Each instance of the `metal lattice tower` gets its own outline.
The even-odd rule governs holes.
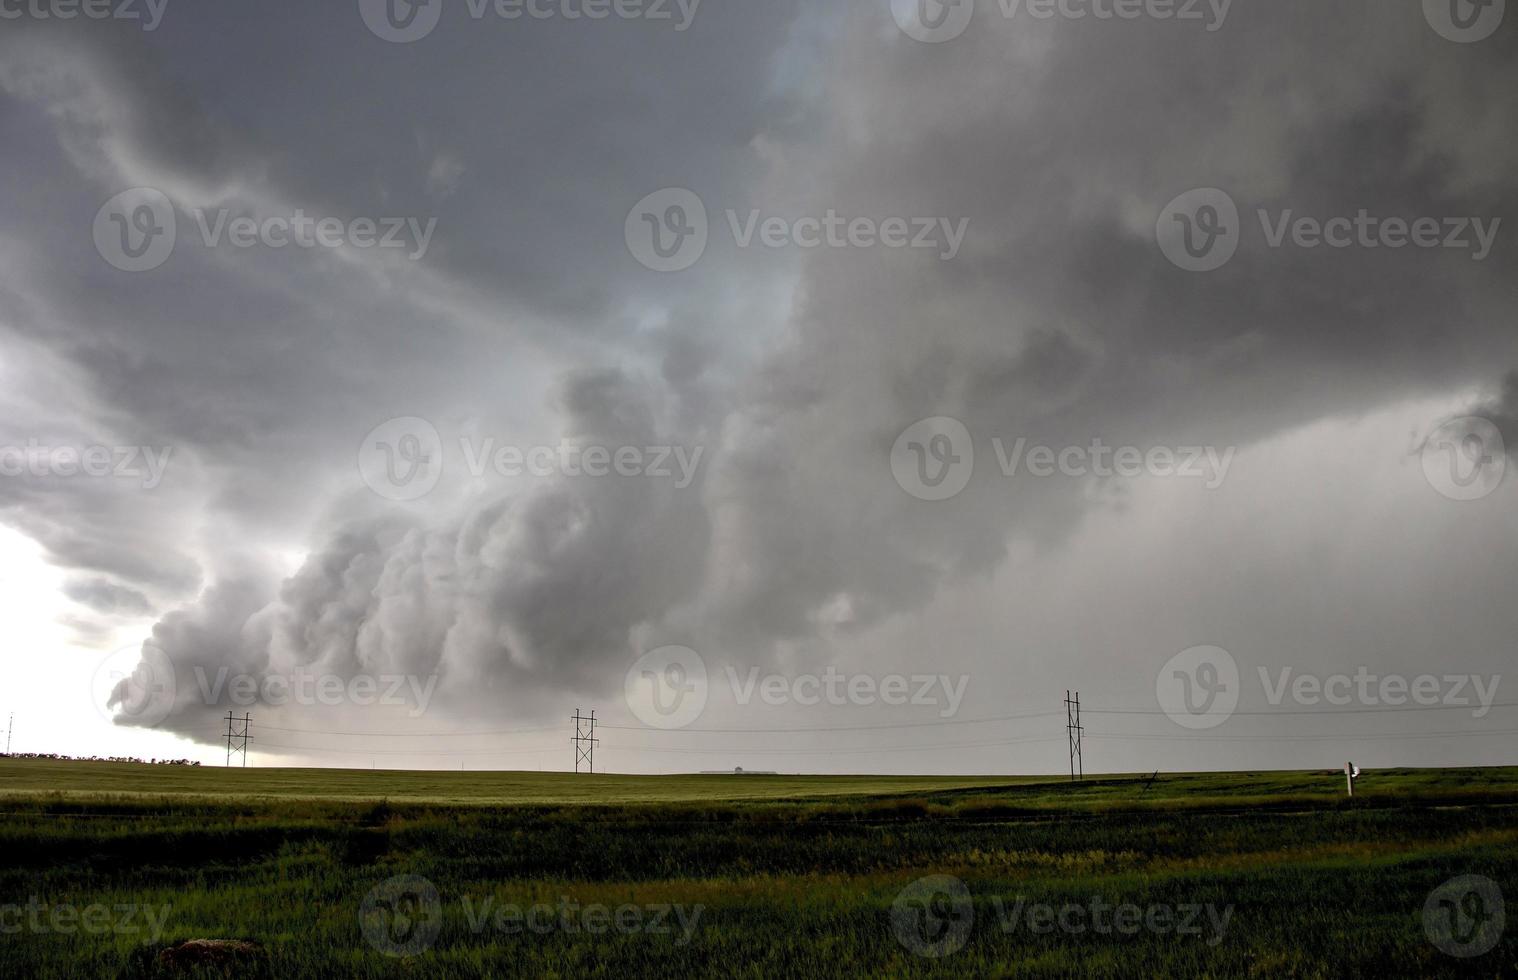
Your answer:
[[[578,707],[572,719],[575,724],[575,736],[571,739],[575,749],[575,772],[580,773],[582,762],[589,773],[594,773],[594,764],[593,759],[595,746],[599,741],[595,736],[595,727],[596,721],[594,708],[588,717],[581,714]]]
[[[1070,765],[1072,782],[1083,778],[1083,764],[1082,747],[1083,727],[1081,723],[1079,693],[1072,694],[1067,690],[1065,702],[1067,718],[1067,737],[1069,745]]]
[[[249,732],[251,721],[251,715],[246,715],[241,719],[237,719],[229,712],[227,719],[227,748],[226,765],[230,768],[232,755],[240,752],[242,759],[242,767],[246,767],[247,761],[247,744],[252,738]]]

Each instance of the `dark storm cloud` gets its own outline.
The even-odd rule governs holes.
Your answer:
[[[659,180],[704,178],[717,188],[739,182],[759,121],[782,107],[766,74],[791,17],[789,4],[714,6],[682,37],[641,25],[477,24],[461,18],[421,48],[429,82],[414,85],[417,52],[382,43],[365,29],[355,9],[293,5],[224,13],[237,27],[190,7],[150,35],[119,24],[23,22],[6,34],[0,76],[12,126],[31,138],[7,142],[17,168],[71,179],[38,181],[33,195],[0,204],[15,235],[4,327],[52,349],[72,370],[52,399],[89,400],[100,414],[197,462],[206,481],[197,488],[230,536],[276,537],[292,550],[329,504],[325,487],[350,482],[352,449],[367,428],[389,416],[411,414],[498,427],[539,416],[544,379],[573,367],[586,337],[612,358],[641,346],[619,308],[656,282],[627,255],[619,230],[627,209]],[[334,257],[262,252],[227,256],[182,241],[171,263],[147,276],[124,276],[96,257],[87,230],[96,208],[117,190],[137,184],[160,186],[181,206],[261,213],[437,217],[438,243],[425,268],[351,267]],[[152,550],[90,525],[72,542],[67,528],[80,503],[62,488],[30,486],[24,523],[43,534],[60,563],[138,576],[177,547],[165,534]],[[114,499],[101,518],[131,528],[164,512],[150,500]],[[620,67],[603,74],[576,66],[601,63]],[[181,240],[194,218],[180,211]]]
[[[1511,140],[1511,125],[1468,105],[1514,69],[1512,45],[1472,53],[1435,35],[1418,14],[1374,5],[1279,5],[1238,8],[1228,28],[1204,39],[1172,23],[1011,23],[985,8],[963,38],[939,46],[871,35],[872,10],[856,8],[832,93],[839,112],[818,168],[848,174],[820,197],[846,213],[878,213],[882,200],[913,214],[972,215],[972,230],[960,260],[889,268],[881,256],[818,257],[807,266],[797,364],[810,384],[793,400],[798,374],[782,375],[779,395],[750,407],[776,448],[768,465],[743,454],[751,533],[744,559],[776,572],[755,584],[755,621],[800,628],[805,611],[836,590],[892,602],[932,591],[945,571],[985,568],[1002,554],[993,529],[1029,527],[1041,535],[1080,514],[1080,501],[1004,493],[1004,481],[989,479],[945,510],[924,517],[915,501],[893,500],[869,465],[903,426],[927,415],[953,415],[981,434],[1027,435],[1057,445],[1082,445],[1098,434],[1110,442],[1243,445],[1325,415],[1358,411],[1454,383],[1491,380],[1492,366],[1515,359],[1506,269],[1514,255],[1510,234],[1479,264],[1466,252],[1268,249],[1255,210],[1313,215],[1472,216],[1490,219],[1513,215],[1518,182],[1479,167],[1480,148]],[[1168,264],[1153,243],[1154,220],[1170,198],[1200,185],[1229,188],[1250,228],[1233,263],[1213,274],[1187,274]],[[830,464],[811,475],[783,451],[821,446]],[[1478,121],[1473,131],[1450,132],[1450,112]],[[821,498],[849,500],[846,515],[817,504]],[[753,480],[772,464],[785,480]],[[876,454],[845,455],[864,440]]]
[[[379,42],[345,5],[185,12],[150,39],[48,38],[45,55],[0,73],[19,131],[57,135],[8,152],[82,178],[39,186],[40,203],[0,204],[13,225],[38,229],[26,277],[5,277],[5,328],[48,345],[113,419],[166,437],[198,462],[189,494],[223,532],[124,541],[91,522],[90,549],[45,541],[59,561],[141,585],[152,555],[196,554],[216,589],[161,622],[153,640],[184,671],[226,662],[247,670],[436,671],[458,716],[558,712],[557,691],[614,691],[632,654],[683,641],[741,663],[830,658],[856,639],[882,659],[920,654],[895,630],[962,594],[954,628],[991,633],[1006,603],[980,590],[1030,561],[1073,586],[1100,580],[1112,623],[1037,591],[1066,638],[1034,626],[1048,650],[1128,632],[1139,700],[1154,658],[1222,631],[1272,656],[1294,638],[1273,623],[1312,621],[1312,641],[1405,663],[1419,655],[1396,612],[1378,608],[1375,627],[1316,603],[1330,573],[1272,553],[1253,574],[1218,578],[1258,520],[1247,501],[1281,475],[1244,475],[1241,496],[1208,498],[1209,536],[1179,525],[1158,542],[1136,531],[1163,520],[1125,488],[1003,480],[985,442],[970,487],[954,501],[929,505],[902,492],[888,466],[893,441],[918,418],[953,415],[979,437],[1084,444],[1259,446],[1313,425],[1490,384],[1518,361],[1511,287],[1518,151],[1502,96],[1518,79],[1511,29],[1482,45],[1451,44],[1429,28],[1416,4],[1238,3],[1216,33],[1177,22],[1013,21],[985,2],[965,35],[947,44],[918,44],[896,29],[887,4],[707,4],[686,35],[623,24],[502,25],[456,18],[412,46]],[[437,216],[438,245],[417,268],[188,252],[158,274],[124,278],[95,261],[78,229],[119,185],[160,181],[212,201],[276,203],[332,213]],[[354,493],[353,448],[374,424],[402,415],[525,441],[654,441],[707,447],[703,481],[685,490],[613,479],[449,488],[421,509],[390,509]],[[652,276],[626,254],[621,223],[640,196],[667,185],[698,191],[719,239],[728,207],[780,214],[969,218],[968,236],[954,260],[883,250],[814,249],[777,263],[718,243],[687,273]],[[1257,213],[1503,219],[1489,256],[1451,250],[1270,247]],[[1170,199],[1199,186],[1224,188],[1241,210],[1243,241],[1226,267],[1199,275],[1170,265],[1154,242],[1155,222]],[[217,568],[226,536],[309,557],[283,585]],[[1167,579],[1121,546],[1091,547],[1078,532],[1113,511],[1150,557],[1186,545]],[[1320,493],[1305,475],[1291,496],[1302,530],[1351,521],[1367,504]],[[1425,590],[1416,571],[1362,565],[1346,531],[1342,562],[1397,596]],[[34,492],[17,524],[58,527],[77,502]],[[1461,635],[1475,649],[1500,642],[1510,624],[1492,613]],[[1481,609],[1499,577],[1472,572],[1460,609]],[[170,725],[201,735],[203,711],[184,703]],[[160,510],[140,500],[115,512],[134,528]],[[1280,587],[1264,618],[1251,597],[1264,579]],[[998,677],[1003,649],[989,644],[974,662]]]

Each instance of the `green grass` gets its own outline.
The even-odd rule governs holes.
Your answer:
[[[414,802],[517,803],[612,803],[795,798],[801,796],[862,795],[925,792],[1035,781],[993,777],[683,775],[655,777],[553,773],[385,771],[320,769],[281,769],[161,766],[36,760],[0,760],[0,799],[17,794],[53,793],[184,796],[288,799],[374,800],[384,798]]]
[[[0,935],[0,976],[159,976],[158,950],[190,938],[245,938],[266,951],[233,975],[338,977],[593,976],[1517,976],[1518,944],[1510,927],[1492,951],[1470,960],[1447,956],[1425,934],[1423,908],[1434,888],[1459,875],[1482,874],[1518,896],[1518,769],[1369,772],[1352,802],[1333,772],[1164,775],[1147,791],[1140,777],[1099,777],[1078,786],[1046,778],[676,776],[629,777],[507,773],[417,773],[197,769],[0,760],[0,904],[146,905],[165,910],[163,933],[61,934],[51,925]],[[424,877],[436,890],[436,935],[416,957],[388,957],[365,939],[359,913],[370,890],[401,874]],[[963,947],[940,959],[922,956],[897,938],[892,907],[904,887],[930,874],[962,881],[971,918]],[[1203,913],[1198,936],[1141,928],[1135,933],[1032,929],[1025,915],[1031,907],[1089,906],[1093,900],[1186,914],[1190,907],[1229,915],[1221,932]],[[628,907],[647,924],[663,905],[685,912],[689,933],[671,911],[668,932],[585,930],[585,906]],[[553,922],[541,934],[481,918],[481,908],[552,906]],[[938,900],[924,921],[942,926],[967,907]],[[389,936],[412,936],[391,913]]]

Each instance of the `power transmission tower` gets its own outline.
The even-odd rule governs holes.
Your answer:
[[[595,745],[599,741],[595,736],[595,713],[594,708],[589,716],[582,716],[578,707],[572,719],[575,723],[576,734],[572,739],[575,749],[575,773],[580,772],[582,762],[586,764],[588,773],[594,773],[593,757]]]
[[[247,755],[247,742],[253,739],[249,732],[251,721],[251,716],[245,714],[244,718],[238,720],[229,712],[226,719],[228,727],[226,735],[227,741],[227,751],[226,764],[229,768],[231,764],[230,759],[234,753],[240,753],[242,757],[242,767],[246,767]],[[240,731],[236,726],[241,725]]]
[[[6,750],[6,755],[9,755],[11,750],[11,741],[14,725],[14,713],[10,712],[7,731]]]
[[[1071,692],[1067,690],[1065,702],[1067,718],[1067,736],[1069,747],[1071,774],[1072,782],[1083,778],[1083,768],[1082,745],[1083,729],[1080,718],[1080,707],[1079,692],[1075,693],[1072,701]]]

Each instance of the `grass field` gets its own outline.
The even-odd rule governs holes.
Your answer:
[[[1499,894],[1518,890],[1518,769],[1368,772],[1351,802],[1340,775],[1325,772],[1164,775],[1147,789],[1143,777],[1094,777],[1079,785],[1043,778],[705,776],[631,777],[544,774],[202,769],[0,760],[0,976],[426,977],[431,976],[1474,976],[1518,975],[1518,941],[1504,920]],[[184,967],[159,956],[163,949],[200,938],[250,940],[230,967]]]
[[[1032,781],[990,777],[920,777],[852,776],[809,777],[754,775],[687,775],[655,777],[550,773],[385,771],[322,769],[278,769],[120,765],[107,763],[0,760],[0,798],[17,793],[114,794],[285,799],[378,800],[436,803],[613,803],[787,798],[847,794],[885,794],[993,786]]]

